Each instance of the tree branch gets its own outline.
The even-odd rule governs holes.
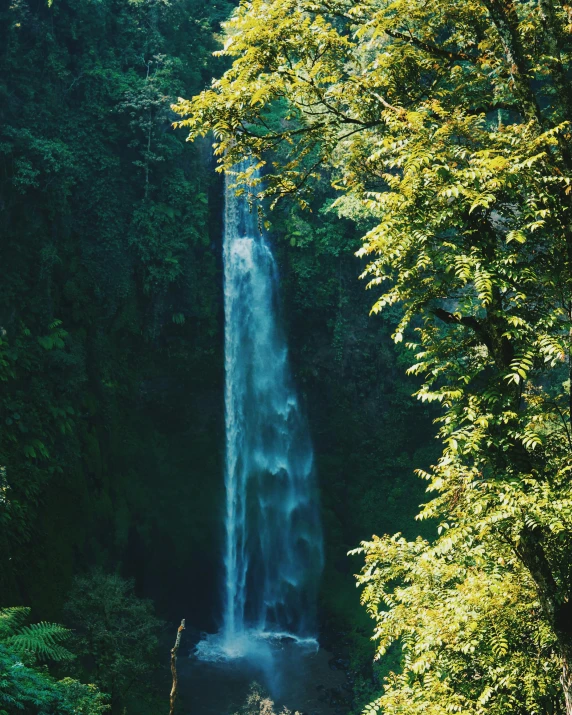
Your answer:
[[[434,308],[431,312],[439,319],[449,324],[460,324],[469,327],[481,337],[483,332],[483,327],[476,318],[469,316],[460,316],[440,308]]]
[[[395,39],[399,39],[431,54],[448,59],[452,61],[466,61],[475,62],[479,60],[479,57],[460,52],[453,52],[439,47],[423,41],[410,34],[408,35],[395,30],[385,29],[386,34]]]
[[[487,325],[471,316],[460,316],[440,308],[434,308],[431,311],[437,318],[449,324],[455,324],[464,326],[470,328],[487,348],[490,355],[498,366],[505,369],[509,366],[514,354],[513,348],[509,340],[504,337],[499,336],[494,324]]]
[[[485,6],[498,33],[503,46],[510,73],[514,81],[515,92],[523,108],[523,113],[528,120],[534,120],[542,127],[542,117],[539,105],[529,80],[529,67],[518,26],[518,16],[513,2],[506,2],[502,0],[483,0]]]
[[[171,651],[171,662],[172,684],[170,695],[170,706],[169,715],[174,715],[175,710],[175,706],[178,690],[178,677],[176,664],[177,662],[177,655],[180,644],[182,631],[185,629],[185,619],[182,619],[181,623],[178,629],[175,644]]]
[[[485,106],[476,107],[466,110],[466,113],[470,115],[485,114],[501,110],[506,111],[510,111],[517,112],[521,115],[521,110],[519,106],[505,103],[496,103],[491,105]]]

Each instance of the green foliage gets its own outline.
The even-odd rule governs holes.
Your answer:
[[[73,656],[61,643],[69,639],[71,632],[67,629],[57,624],[43,622],[23,625],[30,612],[30,608],[20,607],[4,608],[0,613],[0,639],[2,643],[14,652],[26,655],[30,654],[40,659],[50,659],[55,661],[70,660]]]
[[[384,712],[530,712],[572,710],[572,634],[570,626],[572,535],[570,353],[572,266],[570,124],[572,120],[568,15],[564,5],[548,0],[514,4],[493,0],[385,1],[255,0],[243,3],[226,26],[225,54],[234,64],[208,91],[174,106],[193,138],[213,130],[221,169],[231,172],[240,159],[254,158],[236,177],[238,183],[274,200],[293,192],[304,207],[326,166],[340,195],[335,205],[342,216],[369,223],[359,255],[368,261],[363,274],[377,295],[372,312],[395,310],[401,313],[392,338],[410,352],[409,372],[424,381],[416,396],[438,406],[442,456],[430,472],[423,472],[433,496],[420,516],[441,521],[435,544],[387,539],[366,544],[365,601],[377,621],[381,653],[395,640],[403,651],[402,672],[388,678],[382,701]],[[563,699],[555,694],[558,668],[562,667]],[[253,166],[265,167],[264,183],[254,177]],[[398,570],[385,552],[398,559]]]
[[[23,625],[31,609],[20,607],[0,609],[0,714],[22,713],[32,715],[59,714],[97,715],[109,711],[105,696],[93,685],[85,685],[68,677],[58,681],[50,675],[45,667],[39,667],[36,663],[37,659],[68,660],[73,656],[59,643],[70,638],[70,631],[56,624],[43,623]]]
[[[402,643],[401,672],[389,674],[383,695],[376,700],[371,712],[446,713],[535,713],[558,712],[561,706],[560,663],[556,653],[554,635],[541,615],[540,604],[530,577],[509,547],[467,538],[448,548],[441,539],[432,545],[421,539],[410,543],[397,534],[363,544],[367,565],[358,580],[363,587],[362,600],[376,623],[374,636],[378,642],[377,658],[382,658],[395,641]]]
[[[89,575],[75,579],[64,610],[67,622],[74,630],[74,636],[70,647],[97,686],[110,695],[113,712],[121,712],[136,697],[152,691],[153,677],[159,667],[158,644],[158,633],[163,623],[155,617],[153,605],[150,601],[138,598],[133,591],[133,583],[114,575],[96,571]]]
[[[217,198],[206,149],[188,145],[182,132],[172,131],[170,104],[178,95],[200,90],[218,62],[210,59],[220,21],[231,7],[223,0],[207,4],[193,0],[175,2],[62,0],[52,4],[13,0],[0,6],[0,261],[3,277],[0,287],[0,589],[2,604],[27,600],[44,616],[55,619],[73,574],[83,562],[115,566],[123,561],[135,573],[142,546],[149,543],[160,519],[173,525],[170,533],[162,531],[169,545],[211,538],[215,526],[203,524],[217,495],[215,487],[186,503],[199,504],[197,519],[162,519],[180,507],[179,488],[191,490],[194,483],[165,491],[162,503],[151,488],[164,468],[166,474],[208,473],[217,467],[214,444],[204,437],[217,415],[203,422],[199,396],[207,396],[219,380],[221,354],[215,339],[219,326],[218,269],[215,250]],[[159,582],[166,564],[158,555],[149,583]],[[198,548],[186,556],[189,574],[200,559]],[[189,425],[194,425],[188,458],[182,451]],[[197,401],[180,402],[196,386]]]

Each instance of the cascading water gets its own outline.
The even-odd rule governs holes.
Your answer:
[[[253,651],[261,639],[288,636],[303,642],[312,641],[316,590],[322,559],[322,542],[313,469],[313,453],[306,423],[291,380],[286,342],[278,324],[276,298],[277,276],[273,255],[244,196],[237,197],[227,178],[224,247],[225,353],[226,486],[224,611],[221,631],[198,644],[197,655],[204,659],[242,657]]]

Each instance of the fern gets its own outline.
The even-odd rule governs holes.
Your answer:
[[[71,660],[74,656],[61,643],[65,642],[71,635],[71,631],[61,625],[45,622],[23,625],[30,612],[30,608],[18,607],[0,609],[0,642],[14,652],[22,655],[30,654],[42,660],[49,659],[56,661]]]
[[[13,635],[23,624],[30,614],[30,608],[24,607],[10,607],[6,608],[0,609],[0,642],[4,640],[7,636]]]

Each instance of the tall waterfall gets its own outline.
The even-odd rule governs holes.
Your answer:
[[[257,638],[287,635],[303,640],[313,637],[316,590],[322,562],[322,544],[313,467],[313,452],[306,422],[291,379],[286,341],[278,321],[276,265],[271,251],[244,196],[237,197],[227,177],[224,248],[225,351],[226,503],[225,514],[224,599],[222,629],[216,637],[218,650],[230,657],[244,655],[245,644]],[[204,655],[211,650],[212,642],[203,646]]]

